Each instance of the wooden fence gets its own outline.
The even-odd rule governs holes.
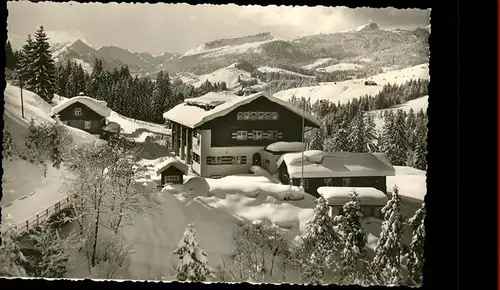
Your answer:
[[[70,206],[69,197],[67,197],[62,200],[51,206],[39,212],[35,215],[22,222],[18,223],[16,226],[18,233],[21,234],[30,230],[30,229],[39,225],[45,221],[53,215],[58,213],[62,210]]]

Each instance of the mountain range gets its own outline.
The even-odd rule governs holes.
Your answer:
[[[79,39],[73,42],[52,45],[53,55],[56,62],[64,62],[71,59],[83,64],[90,69],[96,58],[102,59],[104,68],[110,70],[124,66],[128,66],[132,74],[143,76],[153,75],[161,70],[165,70],[172,74],[181,73],[190,73],[198,75],[208,74],[237,62],[245,61],[256,67],[261,66],[279,67],[281,65],[288,65],[305,68],[319,69],[340,63],[348,63],[357,64],[365,70],[379,71],[383,68],[388,68],[398,69],[428,62],[429,52],[428,38],[430,33],[430,27],[407,30],[381,30],[376,23],[369,23],[351,31],[339,33],[311,35],[292,40],[286,40],[277,38],[268,33],[263,33],[228,39],[218,39],[205,43],[182,54],[166,52],[160,55],[155,56],[147,52],[137,53],[115,46],[107,46],[96,49]]]

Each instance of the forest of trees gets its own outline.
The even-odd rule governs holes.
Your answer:
[[[380,111],[381,117],[384,122],[383,129],[377,131],[374,121],[375,115],[369,111],[379,109],[387,109],[395,105],[401,104],[428,94],[427,90],[428,80],[412,80],[400,85],[386,85],[376,96],[366,96],[354,99],[344,104],[331,102],[327,100],[321,100],[311,104],[310,100],[294,97],[289,101],[300,107],[305,106],[307,111],[319,117],[322,122],[322,127],[318,130],[314,130],[306,136],[309,144],[309,148],[328,151],[368,152],[385,152],[393,165],[401,166],[410,166],[426,171],[427,123],[427,114],[422,110],[415,112],[411,109],[407,112],[401,109]]]

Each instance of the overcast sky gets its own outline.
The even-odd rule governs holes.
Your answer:
[[[382,28],[410,28],[429,25],[430,10],[421,10],[413,9],[399,10],[391,8],[383,9],[362,8],[354,9],[342,7],[296,7],[216,5],[160,4],[143,4],[113,3],[109,4],[91,3],[58,3],[52,2],[38,3],[24,2],[8,2],[8,33],[15,48],[27,35],[34,32],[40,25],[44,26],[52,40],[57,42],[79,38],[95,48],[112,45],[128,49],[134,52],[148,52],[156,54],[163,52],[184,52],[213,39],[236,37],[270,31],[276,37],[290,39],[312,34],[338,32],[350,29],[369,22],[375,22]]]

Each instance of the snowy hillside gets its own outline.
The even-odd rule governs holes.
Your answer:
[[[313,79],[315,78],[314,76],[310,76],[298,73],[283,69],[266,66],[260,66],[262,67],[258,67],[257,70],[263,73],[266,73],[271,72],[284,74],[297,76],[305,78],[309,78]]]
[[[225,55],[236,54],[241,54],[249,52],[259,53],[260,52],[258,48],[263,44],[268,43],[279,40],[278,38],[275,38],[271,40],[260,41],[245,43],[237,45],[228,45],[220,47],[212,48],[207,48],[205,44],[193,49],[188,51],[181,56],[181,58],[184,57],[196,55],[200,55],[204,58],[209,58],[220,57]]]
[[[225,82],[228,89],[232,89],[239,86],[238,80],[239,76],[242,79],[246,79],[250,78],[250,73],[246,71],[240,69],[236,67],[236,62],[224,68],[219,69],[211,73],[203,75],[198,76],[198,81],[192,83],[193,86],[198,87],[208,80],[208,81],[212,83],[219,82]]]
[[[327,72],[342,71],[346,71],[361,70],[365,67],[362,65],[351,63],[341,63],[333,65],[332,65],[325,67],[316,69],[319,71]]]
[[[336,61],[335,59],[331,58],[322,58],[318,59],[312,63],[307,65],[302,66],[302,68],[307,69],[315,69],[322,66],[327,63],[329,62]]]
[[[290,89],[278,92],[274,96],[283,100],[289,100],[292,96],[310,98],[312,103],[318,100],[325,99],[336,102],[345,103],[353,99],[366,95],[374,95],[381,91],[385,84],[402,84],[412,79],[430,79],[428,64],[423,64],[400,70],[387,72],[369,77],[365,79],[356,79],[333,83],[321,83],[320,85]],[[375,81],[377,85],[370,86],[364,85],[367,80]]]
[[[422,109],[425,113],[427,111],[428,103],[428,96],[424,96],[419,98],[415,99],[403,104],[398,105],[388,109],[370,111],[371,116],[374,118],[375,125],[377,130],[379,131],[383,130],[384,122],[382,115],[385,111],[396,111],[401,108],[404,112],[409,112],[411,108],[416,113]]]

